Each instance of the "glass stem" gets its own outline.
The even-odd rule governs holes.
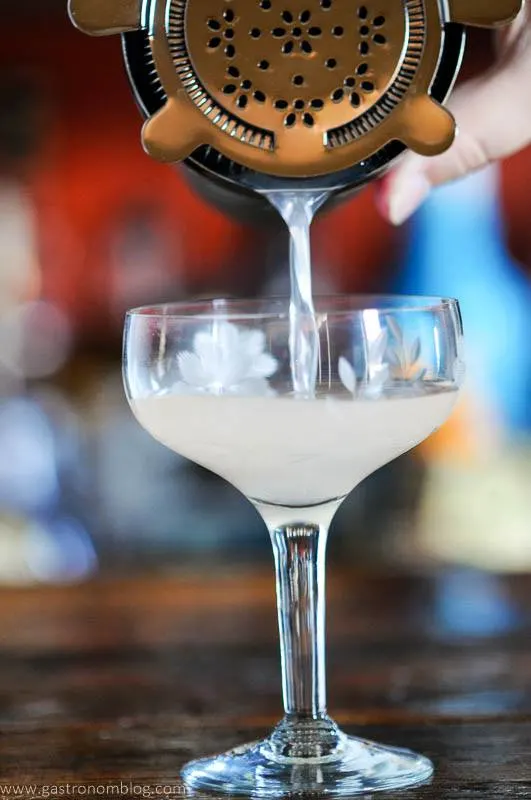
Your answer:
[[[284,706],[287,716],[317,719],[326,717],[325,611],[325,572],[328,529],[317,525],[291,524],[272,529],[271,534],[276,566],[277,594]]]
[[[312,763],[327,762],[340,757],[344,737],[335,722],[327,716],[326,693],[325,621],[326,615],[325,588],[326,548],[329,527],[343,497],[320,506],[301,509],[296,513],[318,520],[313,524],[294,522],[284,524],[289,509],[255,503],[270,531],[275,560],[284,708],[286,713],[267,742],[268,757],[281,761],[300,765],[302,759],[312,759]]]

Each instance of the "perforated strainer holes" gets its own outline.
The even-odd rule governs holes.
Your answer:
[[[332,96],[332,100],[336,102],[340,102],[347,96],[352,107],[357,109],[361,106],[362,100],[359,91],[356,90],[357,84],[356,78],[352,75],[348,75],[343,82],[343,90],[339,87]],[[356,71],[359,75],[359,66]],[[362,64],[361,67],[368,66]]]
[[[284,113],[283,123],[286,128],[292,128],[298,123],[302,123],[305,127],[312,128],[315,124],[315,118],[314,113],[321,111],[324,107],[324,101],[319,98],[315,98],[309,101],[299,98],[294,99],[290,102],[283,98],[276,100],[273,105],[276,110]]]
[[[331,101],[335,103],[340,103],[348,99],[352,107],[357,109],[362,105],[363,99],[363,94],[369,94],[375,90],[375,84],[371,72],[369,63],[365,62],[361,62],[355,69],[355,74],[346,74],[341,85],[331,92],[330,97]]]
[[[240,109],[245,109],[248,105],[251,96],[257,102],[263,104],[267,99],[267,95],[260,89],[254,88],[253,83],[249,78],[242,77],[240,70],[236,65],[228,65],[226,73],[229,79],[222,89],[223,93],[228,96],[234,96],[236,105]]]
[[[387,44],[387,39],[382,30],[386,23],[386,17],[380,13],[371,20],[367,6],[363,5],[358,8],[358,16],[360,21],[359,30],[359,35],[362,40],[359,45],[359,51],[362,56],[366,56],[370,54],[371,46],[371,42],[378,47]]]
[[[241,31],[235,25],[243,23],[237,8],[224,1],[220,13],[205,20],[207,32],[207,52],[222,50],[227,58],[225,80],[221,88],[228,104],[242,112],[259,104],[271,103],[286,128],[315,127],[319,113],[324,111],[328,105],[344,103],[354,109],[362,108],[366,97],[376,90],[376,84],[371,62],[371,52],[375,47],[386,43],[385,31],[386,19],[379,9],[372,11],[370,4],[353,4],[354,24],[335,15],[337,0],[319,0],[315,7],[300,4],[294,8],[290,0],[242,0],[253,4],[264,13],[255,15],[250,25]],[[258,77],[258,71],[265,73],[277,66],[279,55],[300,57],[292,62],[295,68],[286,75],[288,82],[283,96],[273,96]],[[321,57],[314,63],[330,73],[331,83],[320,97],[302,97],[312,85],[312,63],[301,60],[300,56],[314,56],[314,46]],[[243,47],[235,33],[245,34],[262,52],[257,52],[254,64],[256,72],[250,72],[245,66]],[[339,41],[357,31],[359,38],[359,57],[344,59],[342,48],[347,44]],[[269,47],[273,44],[276,51],[268,61],[262,48],[266,41]],[[330,46],[328,50],[318,51],[323,34]],[[337,52],[334,52],[333,41],[337,41]],[[331,11],[330,16],[322,11]]]
[[[322,34],[322,29],[318,26],[311,24],[312,16],[310,9],[305,9],[296,16],[289,10],[283,10],[280,15],[280,24],[274,26],[271,31],[273,37],[282,40],[281,51],[282,55],[289,55],[297,51],[302,54],[310,56],[313,52],[313,46],[309,39],[312,38],[319,38]]]
[[[267,128],[255,124],[252,118],[252,110],[259,110],[259,103],[266,103],[267,99],[261,79],[265,74],[257,69],[257,62],[266,55],[260,51],[253,58],[253,52],[259,48],[249,35],[249,29],[261,19],[262,13],[258,7],[259,0],[251,0],[255,5],[255,17],[243,16],[238,0],[222,0],[216,3],[198,2],[206,13],[196,21],[200,27],[186,25],[187,0],[161,0],[168,8],[168,24],[167,39],[172,60],[183,90],[194,105],[218,131],[221,136],[233,136],[236,140],[259,150],[272,152],[275,148],[274,134]],[[269,36],[270,26],[260,25],[264,39],[266,30]],[[225,35],[228,30],[234,30],[234,39]]]
[[[221,19],[213,17],[209,18],[206,23],[209,32],[217,33],[207,41],[207,49],[210,51],[216,51],[224,41],[231,41],[234,37],[234,29],[232,24],[235,20],[235,12],[231,9],[225,9]],[[230,58],[234,57],[236,53],[234,45],[228,43],[225,48],[225,54]]]
[[[358,29],[360,40],[359,45],[360,61],[351,73],[342,76],[342,83],[330,93],[330,99],[335,103],[340,103],[347,99],[353,109],[360,109],[369,95],[375,92],[377,87],[375,77],[371,67],[370,57],[372,45],[385,45],[387,40],[383,32],[386,24],[386,17],[380,13],[373,17],[367,5],[361,5],[357,7]],[[338,66],[333,59],[329,59],[324,63],[330,69]],[[334,26],[332,30],[333,35],[337,35],[339,26]]]
[[[355,71],[356,75],[348,75],[343,82],[343,86],[345,93],[349,96],[350,104],[356,109],[360,107],[362,103],[362,94],[369,94],[375,91],[375,84],[370,72],[370,65],[366,62],[361,62],[357,67]],[[336,93],[331,98],[338,102],[340,98],[338,89]]]

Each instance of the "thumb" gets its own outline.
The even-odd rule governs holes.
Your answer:
[[[512,41],[495,69],[481,78],[467,83],[454,94],[449,106],[457,122],[458,134],[452,147],[443,155],[427,158],[409,153],[383,183],[379,201],[383,213],[394,225],[400,225],[414,213],[435,187],[469,174],[518,151],[531,143],[531,105],[525,98],[525,88],[531,79],[531,40],[530,29],[527,25],[521,36]]]

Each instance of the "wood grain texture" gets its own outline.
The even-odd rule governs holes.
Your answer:
[[[67,782],[133,781],[140,784],[175,783],[181,765],[190,758],[218,751],[264,735],[281,714],[280,689],[272,573],[231,577],[153,578],[123,582],[103,581],[69,589],[3,590],[0,594],[0,783],[63,784]],[[449,575],[422,579],[334,573],[329,581],[329,703],[331,712],[348,732],[417,749],[434,759],[438,770],[433,785],[398,795],[402,798],[459,800],[531,797],[531,578],[499,579]]]

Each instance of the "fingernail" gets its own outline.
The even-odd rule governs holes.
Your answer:
[[[387,206],[388,219],[393,225],[398,226],[402,224],[412,216],[427,198],[432,188],[430,183],[423,173],[419,172],[410,172],[399,176],[392,182],[388,189]]]

